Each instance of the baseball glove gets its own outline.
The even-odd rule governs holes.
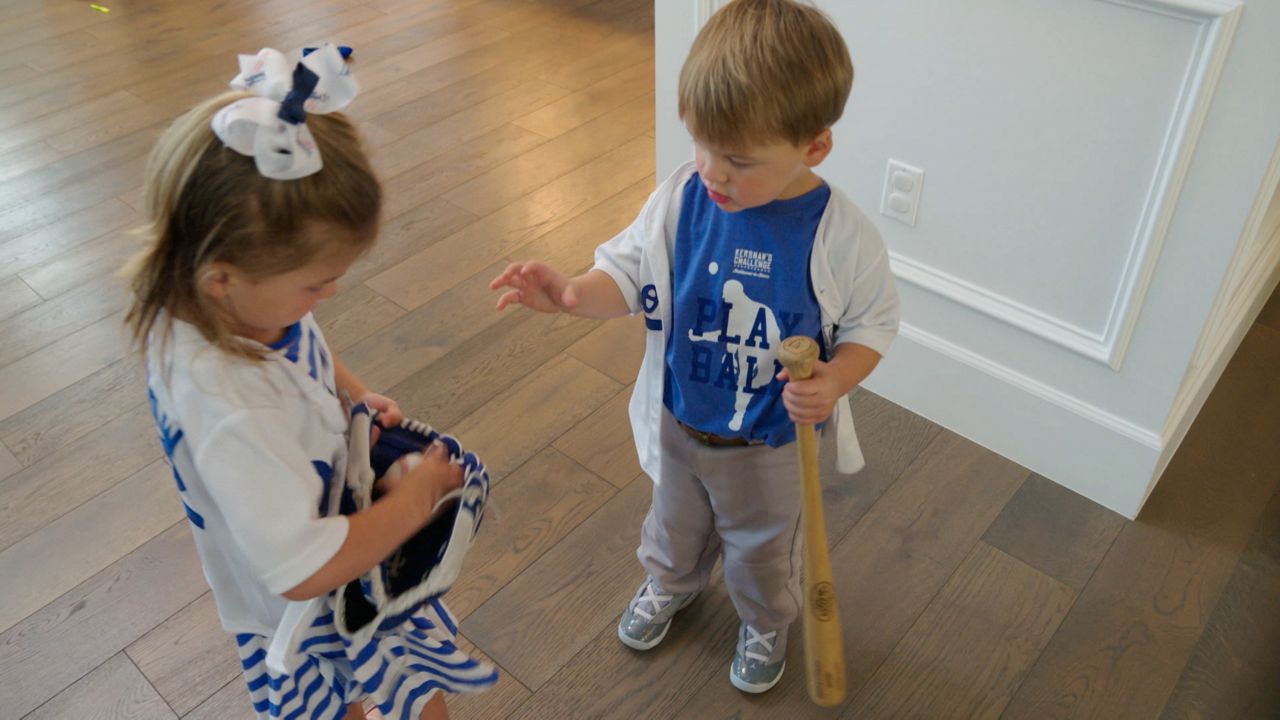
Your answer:
[[[335,593],[336,626],[348,640],[396,628],[427,602],[447,592],[458,576],[465,555],[479,527],[489,490],[489,478],[483,464],[472,454],[464,451],[455,438],[437,432],[422,422],[406,419],[398,426],[381,429],[376,442],[370,443],[376,413],[363,404],[356,404],[351,411],[346,481],[341,506],[344,515],[370,507],[381,495],[375,483],[395,466],[424,452],[433,443],[443,444],[452,463],[463,467],[463,485],[440,499],[433,513],[433,520],[377,566]]]

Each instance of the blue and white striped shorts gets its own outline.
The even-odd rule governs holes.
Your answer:
[[[424,705],[438,692],[472,693],[487,690],[498,681],[496,669],[461,652],[456,645],[457,621],[439,599],[431,600],[394,631],[375,635],[360,647],[348,644],[339,634],[330,609],[311,622],[289,674],[280,675],[268,669],[266,660],[271,638],[253,634],[236,634],[236,640],[251,699],[259,720],[341,720],[349,703],[372,701],[387,720],[417,720]]]

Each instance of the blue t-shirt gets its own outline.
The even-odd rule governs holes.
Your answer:
[[[674,417],[688,426],[713,434],[759,440],[776,447],[793,441],[796,433],[781,399],[782,384],[773,378],[782,369],[776,358],[777,345],[788,336],[803,334],[821,341],[820,310],[810,281],[809,260],[818,224],[830,198],[830,189],[824,184],[800,196],[733,213],[723,211],[711,201],[697,173],[685,184],[672,261],[672,329],[665,352],[664,404]]]

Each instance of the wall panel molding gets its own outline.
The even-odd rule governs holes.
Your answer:
[[[1157,452],[1163,447],[1160,433],[1140,426],[1036,379],[1026,375],[905,322],[900,324],[900,335],[926,348],[1074,414],[1094,424]]]
[[[1111,309],[1103,327],[1094,329],[1081,327],[970,283],[932,266],[914,260],[896,252],[891,252],[894,271],[906,281],[1117,370],[1121,368],[1155,269],[1192,158],[1244,4],[1238,0],[1095,0],[1188,21],[1196,26],[1196,38],[1178,98],[1163,141],[1161,155],[1117,286],[1112,291]]]

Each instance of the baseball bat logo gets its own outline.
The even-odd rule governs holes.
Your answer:
[[[816,584],[813,589],[811,604],[814,615],[817,620],[825,622],[833,619],[835,606],[835,595],[832,583],[823,581]]]

